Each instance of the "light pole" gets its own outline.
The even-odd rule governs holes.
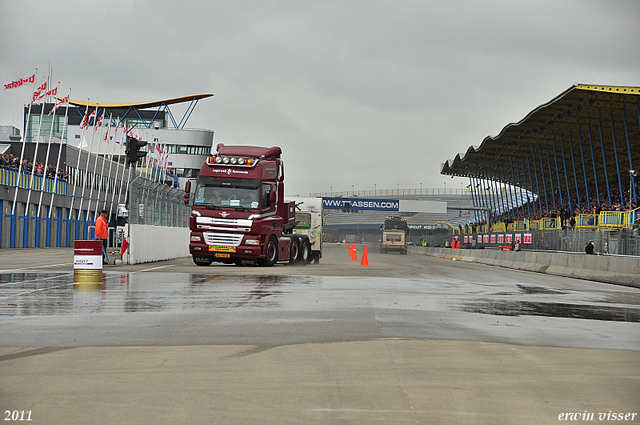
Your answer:
[[[397,183],[397,193],[399,196],[399,183]]]
[[[446,180],[444,183],[444,191],[446,195]]]
[[[352,196],[355,197],[355,192],[354,185],[352,185]]]
[[[420,186],[420,194],[422,194],[423,184],[421,181]]]
[[[374,195],[377,195],[377,186],[374,182]]]

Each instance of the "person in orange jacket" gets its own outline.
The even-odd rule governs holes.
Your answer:
[[[106,210],[102,210],[100,215],[97,219],[95,223],[95,237],[101,240],[105,251],[107,246],[108,232],[108,224],[107,217],[108,213]]]

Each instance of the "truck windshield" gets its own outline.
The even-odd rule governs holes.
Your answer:
[[[194,205],[207,206],[212,206],[222,208],[260,209],[261,201],[261,184],[259,180],[233,180],[219,179],[203,178],[198,180],[194,200]]]
[[[307,213],[296,213],[295,216],[296,221],[300,221],[299,222],[295,227],[295,229],[309,229],[311,226],[311,214]]]
[[[383,230],[395,230],[408,231],[408,227],[406,221],[405,221],[398,219],[386,219],[384,223]]]

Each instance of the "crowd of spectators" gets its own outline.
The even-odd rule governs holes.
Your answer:
[[[631,193],[632,199],[629,199],[629,182],[622,182],[624,197],[620,196],[619,186],[617,180],[615,186],[610,182],[608,194],[606,187],[600,187],[597,193],[594,188],[589,190],[588,201],[586,194],[582,194],[579,206],[575,196],[571,193],[571,209],[565,192],[562,205],[559,209],[546,208],[547,200],[543,199],[535,201],[531,200],[513,211],[509,211],[492,218],[494,222],[510,223],[526,219],[533,220],[539,220],[545,218],[560,218],[562,228],[575,228],[578,215],[598,215],[604,211],[616,211],[620,212],[637,210],[638,204],[633,201],[633,193]],[[554,194],[556,206],[560,203],[560,194],[557,190]],[[552,197],[548,196],[549,206],[552,207]],[[486,224],[486,222],[475,223],[475,226]],[[638,182],[635,184],[637,190]],[[635,196],[640,197],[640,193]]]
[[[68,177],[68,172],[61,168],[57,168],[53,165],[46,165],[43,163],[33,162],[28,159],[23,159],[22,161],[17,157],[9,153],[4,153],[0,159],[0,166],[3,168],[13,170],[17,170],[21,169],[23,173],[31,174],[32,173],[37,176],[44,176],[48,178],[55,179],[56,175],[59,181],[67,181]]]

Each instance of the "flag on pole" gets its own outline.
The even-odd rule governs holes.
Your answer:
[[[119,123],[116,122],[116,126],[114,130],[114,135],[113,133],[112,140],[115,145],[117,139],[117,135]]]
[[[88,103],[90,102],[87,102],[87,105],[85,109],[85,113],[82,121],[80,127],[81,130],[83,130],[87,127],[88,117]]]
[[[47,86],[47,82],[45,81],[42,85],[35,89],[33,93],[31,102],[29,103],[33,103],[37,100],[45,96],[46,94]]]
[[[126,128],[124,122],[123,125],[123,130],[119,143],[120,147],[122,147],[125,145],[127,134]]]
[[[97,106],[90,115],[89,115],[86,126],[90,125],[92,121],[92,119],[95,119],[97,115],[97,108],[98,110]]]
[[[106,133],[105,131],[104,141],[107,142],[108,142],[109,135],[111,123],[111,119],[109,119],[108,122],[108,127]]]
[[[164,149],[162,151],[161,158],[161,162],[160,166],[166,173],[166,171],[168,167],[168,159],[169,155],[168,150]]]
[[[46,92],[42,91],[38,91],[34,92],[33,98],[31,103],[33,103],[40,99],[41,99],[47,96],[57,96],[58,87],[55,88]]]
[[[60,106],[69,104],[69,95],[68,95],[65,97],[60,99],[59,101],[49,113],[49,115],[50,115],[56,111]]]
[[[94,135],[97,130],[104,117],[105,112],[104,108],[101,116],[95,123],[93,131]],[[96,109],[97,111],[97,108]]]
[[[20,87],[24,85],[25,84],[34,84],[35,80],[35,73],[31,75],[26,77],[20,78],[4,83],[4,90],[12,89]]]

